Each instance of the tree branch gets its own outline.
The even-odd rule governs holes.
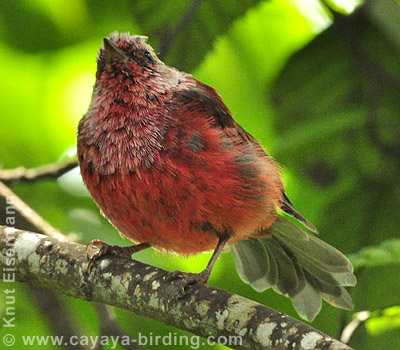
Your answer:
[[[80,299],[116,306],[146,316],[206,338],[216,340],[221,336],[230,341],[229,346],[235,349],[298,349],[351,350],[349,347],[315,329],[284,314],[237,295],[209,286],[197,283],[187,287],[186,294],[180,298],[176,297],[180,285],[179,281],[165,282],[167,271],[132,260],[115,256],[105,257],[93,266],[90,276],[86,273],[88,261],[84,246],[73,242],[62,241],[39,234],[23,231],[13,228],[0,226],[0,265],[7,274],[15,272],[16,280],[49,288]]]
[[[343,330],[340,338],[342,342],[348,343],[353,334],[359,326],[368,320],[371,316],[371,312],[369,311],[363,311],[356,313],[353,317],[353,319]]]
[[[19,182],[34,182],[41,179],[53,179],[57,178],[76,167],[78,165],[77,160],[71,160],[66,162],[50,164],[35,168],[27,169],[23,167],[19,167],[14,169],[0,169],[0,181],[8,185]]]

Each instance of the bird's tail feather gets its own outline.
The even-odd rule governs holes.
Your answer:
[[[311,322],[321,309],[321,297],[334,306],[345,309],[353,309],[352,299],[343,286],[354,286],[356,281],[350,261],[339,251],[321,240],[301,229],[289,220],[279,216],[273,225],[264,234],[269,236],[265,238],[252,238],[234,243],[231,248],[238,273],[242,280],[261,292],[271,287],[278,292],[290,297],[295,308],[299,315]]]

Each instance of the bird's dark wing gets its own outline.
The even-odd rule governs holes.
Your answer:
[[[215,90],[208,86],[199,82],[196,82],[197,86],[185,89],[175,92],[171,100],[172,102],[184,107],[187,112],[195,112],[197,116],[202,115],[209,120],[211,125],[222,129],[230,136],[239,136],[243,141],[258,144],[257,140],[247,132],[238,124],[234,120],[229,110]]]
[[[310,230],[316,233],[318,233],[318,231],[315,226],[308,221],[301,213],[296,210],[290,200],[287,196],[284,190],[282,190],[282,203],[281,210],[283,211],[290,216],[291,216],[296,219],[300,222],[306,227]]]

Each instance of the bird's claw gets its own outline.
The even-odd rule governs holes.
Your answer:
[[[129,247],[121,247],[113,245],[109,245],[99,240],[92,240],[86,247],[86,251],[89,256],[89,261],[87,271],[90,275],[90,272],[94,262],[101,258],[102,256],[112,254],[128,258],[130,258],[132,254],[132,249]],[[89,253],[89,249],[94,246],[100,246],[99,250],[90,256]]]
[[[98,260],[101,256],[106,255],[110,253],[110,246],[103,242],[99,240],[92,240],[86,247],[86,251],[89,257],[89,260],[87,268],[87,272],[90,274],[93,263]],[[100,249],[96,252],[91,255],[89,255],[89,249],[94,246],[100,246]]]
[[[175,297],[178,298],[182,297],[185,293],[185,290],[188,285],[195,283],[202,283],[206,284],[210,275],[210,273],[206,270],[201,271],[203,272],[197,273],[189,273],[176,270],[177,271],[170,272],[164,277],[166,281],[170,281],[173,279],[179,278],[182,280],[181,281],[178,292]]]
[[[121,257],[130,258],[135,253],[150,247],[150,244],[146,242],[130,246],[125,247],[121,247],[114,245],[109,245],[99,240],[92,240],[86,247],[86,251],[89,257],[89,261],[87,269],[88,273],[90,273],[93,263],[101,257],[105,255],[113,254]],[[92,255],[89,255],[89,249],[94,246],[100,246],[100,249]]]

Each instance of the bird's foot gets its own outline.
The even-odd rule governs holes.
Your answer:
[[[146,243],[143,243],[131,246],[125,247],[121,247],[114,245],[109,245],[99,240],[92,240],[86,247],[86,251],[89,257],[89,261],[87,269],[87,272],[90,273],[92,267],[95,262],[105,255],[109,255],[111,254],[123,257],[130,258],[132,254],[139,251],[150,247],[150,245]],[[99,250],[91,255],[89,255],[89,249],[94,246],[100,246]]]
[[[183,272],[178,270],[171,272],[169,272],[165,277],[165,281],[169,281],[173,279],[180,278],[181,280],[178,293],[177,292],[177,297],[181,297],[185,294],[185,290],[188,285],[189,287],[189,285],[197,282],[206,284],[210,276],[210,270],[206,269],[199,273],[191,273]]]

